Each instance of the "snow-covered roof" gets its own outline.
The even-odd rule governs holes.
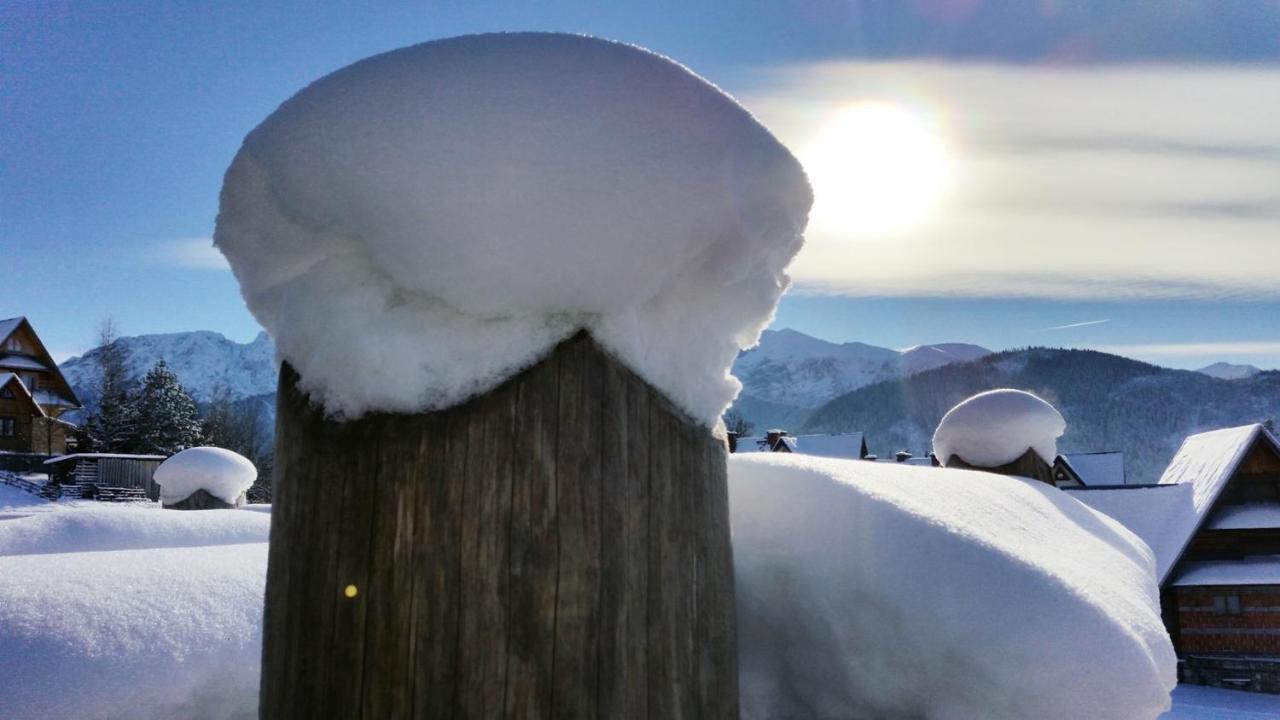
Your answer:
[[[129,454],[107,453],[74,453],[55,457],[44,461],[44,464],[55,464],[72,460],[83,459],[102,459],[106,458],[115,459],[152,460],[165,460],[167,456],[161,455]]]
[[[0,320],[0,342],[8,338],[26,318],[22,316]]]
[[[1208,520],[1205,526],[1207,529],[1220,530],[1254,529],[1267,528],[1280,528],[1280,503],[1274,502],[1256,502],[1237,505],[1231,505],[1223,507]]]
[[[1270,555],[1252,557],[1239,560],[1223,560],[1192,562],[1187,562],[1172,584],[1176,586],[1218,586],[1241,585],[1280,585],[1280,556]]]
[[[41,417],[47,417],[47,414],[33,396],[19,375],[11,372],[0,373],[0,389],[13,382],[33,404]]]
[[[44,364],[33,358],[23,355],[8,354],[4,355],[0,355],[0,367],[30,370],[37,370],[46,371],[50,369]]]
[[[1112,485],[1123,485],[1126,481],[1123,452],[1102,452],[1100,453],[1066,453],[1058,455],[1080,479],[1087,486]]]
[[[793,452],[821,457],[851,459],[861,459],[864,440],[864,433],[858,432],[845,434],[816,434],[793,436],[787,436],[781,439],[788,444],[788,448]]]
[[[1264,438],[1280,453],[1280,447],[1260,423],[1200,433],[1187,437],[1160,479],[1159,484],[1187,483],[1194,487],[1194,506],[1198,515],[1203,515],[1218,497],[1254,442],[1260,437]]]
[[[765,452],[769,451],[767,444],[767,439],[763,437],[739,437],[736,442],[735,454],[740,453],[748,453]]]
[[[76,408],[81,406],[74,401],[57,392],[44,388],[36,390],[32,393],[33,397],[38,403],[48,406],[56,406]]]
[[[1065,492],[1086,505],[1115,519],[1144,541],[1154,553],[1157,566],[1157,580],[1162,584],[1199,523],[1192,502],[1193,488],[1187,484],[1137,485],[1109,487],[1062,488]]]

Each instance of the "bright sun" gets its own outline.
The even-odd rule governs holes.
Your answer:
[[[944,143],[933,128],[908,109],[886,102],[862,102],[846,106],[823,124],[801,158],[816,195],[809,228],[847,236],[872,237],[892,236],[923,222],[951,184],[951,160]]]

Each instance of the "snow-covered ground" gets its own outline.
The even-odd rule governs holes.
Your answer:
[[[1160,720],[1274,720],[1280,717],[1280,696],[1187,685],[1179,685],[1173,693],[1173,709],[1161,716]]]
[[[744,717],[858,717],[853,698],[880,717],[997,718],[1154,718],[1163,706],[1168,660],[1148,592],[1151,554],[1122,529],[1048,486],[995,475],[780,456],[730,462],[740,609]],[[0,543],[0,707],[4,718],[253,718],[256,712],[269,507],[197,512],[158,510],[155,505],[52,503],[0,485]],[[1180,686],[1165,720],[1280,718],[1280,697]],[[1088,670],[1063,676],[1050,661]],[[894,642],[871,642],[887,630]]]

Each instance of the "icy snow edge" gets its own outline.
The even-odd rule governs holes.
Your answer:
[[[742,387],[727,371],[740,350],[755,344],[790,280],[783,270],[799,249],[812,195],[799,162],[732,98],[671,60],[632,46],[572,34],[516,33],[476,35],[429,42],[366,59],[319,80],[290,99],[248,136],[226,175],[214,241],[231,263],[249,308],[275,340],[282,357],[300,373],[302,388],[336,417],[350,419],[371,411],[413,412],[447,408],[491,389],[544,356],[559,342],[582,328],[697,420],[711,427]]]

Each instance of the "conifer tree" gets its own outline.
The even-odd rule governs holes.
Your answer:
[[[180,384],[174,374],[162,359],[147,374],[134,404],[136,416],[136,430],[133,448],[135,452],[170,455],[201,443],[201,425],[194,400]]]
[[[118,342],[119,337],[117,328],[113,320],[108,318],[99,326],[97,359],[99,372],[94,384],[98,397],[98,408],[88,419],[82,437],[82,449],[104,452],[129,452],[135,435],[136,416],[129,392],[129,385],[123,349]]]

